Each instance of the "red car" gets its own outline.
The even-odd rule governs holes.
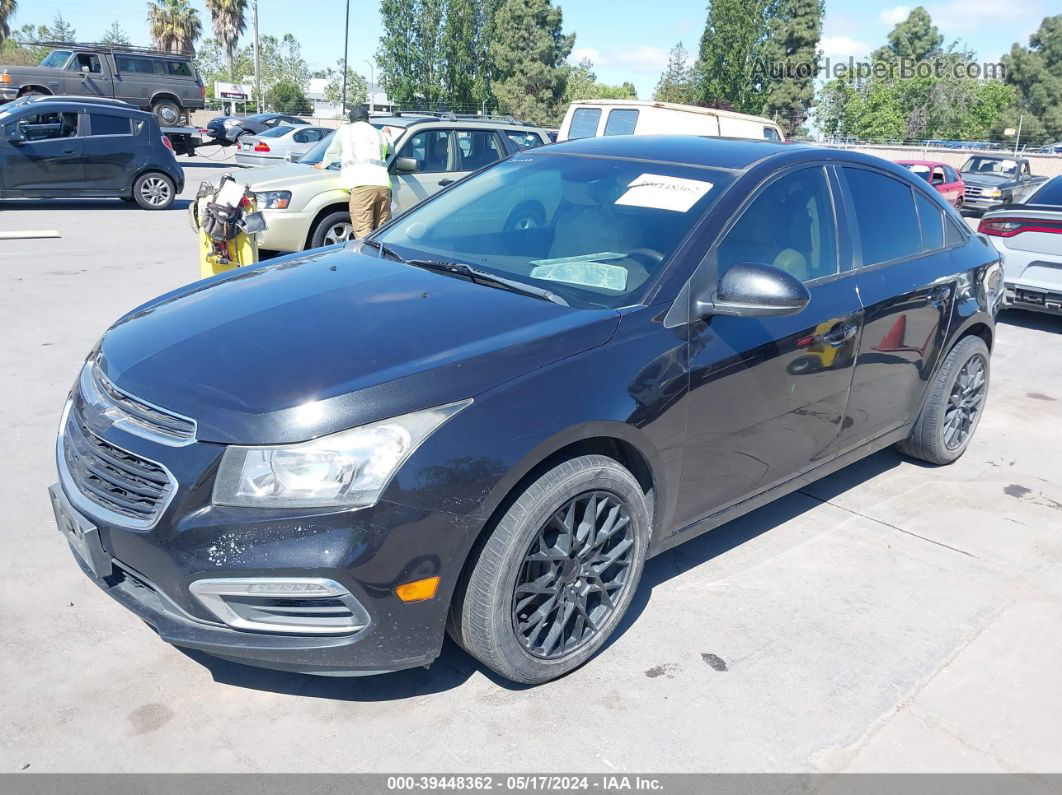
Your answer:
[[[905,167],[928,182],[951,204],[958,209],[962,207],[964,191],[964,182],[952,166],[938,161],[912,160],[897,160],[896,163]]]

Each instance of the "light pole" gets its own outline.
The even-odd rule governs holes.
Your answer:
[[[264,108],[261,87],[260,56],[259,34],[258,21],[258,0],[253,0],[252,10],[253,18],[254,63],[255,75],[255,96],[256,108],[260,113]]]
[[[343,65],[342,88],[342,115],[345,119],[347,110],[347,85],[348,63],[349,16],[349,0],[346,0],[345,29],[344,27],[344,50]]]
[[[370,80],[368,94],[368,102],[370,111],[374,110],[374,96],[375,90],[374,67],[372,62],[367,59],[363,61],[370,67]]]

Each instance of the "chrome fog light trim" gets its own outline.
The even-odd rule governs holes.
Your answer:
[[[189,585],[189,590],[198,601],[219,620],[232,628],[249,631],[306,635],[330,635],[349,634],[365,628],[369,623],[369,615],[359,601],[345,588],[334,580],[323,578],[217,578],[197,580]]]

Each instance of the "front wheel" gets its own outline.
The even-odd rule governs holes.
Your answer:
[[[934,464],[948,464],[958,459],[966,450],[981,418],[987,397],[990,378],[990,354],[986,344],[980,337],[971,336],[961,339],[949,353],[929,388],[929,394],[909,437],[897,445],[900,451],[909,456]]]
[[[133,198],[141,208],[149,210],[161,210],[168,209],[173,203],[176,193],[176,188],[172,179],[164,174],[157,172],[150,172],[137,178],[133,186]]]
[[[152,111],[158,118],[160,125],[165,126],[174,126],[178,124],[181,118],[181,112],[180,107],[176,102],[169,100],[158,100],[152,106]]]
[[[646,496],[636,478],[615,460],[601,455],[585,455],[560,463],[529,485],[504,514],[476,556],[451,610],[450,633],[463,648],[500,675],[518,683],[537,684],[565,675],[587,661],[606,643],[631,603],[642,572],[651,528]]]
[[[337,211],[327,215],[318,222],[312,233],[310,247],[317,248],[347,241],[351,239],[353,230],[349,212]]]

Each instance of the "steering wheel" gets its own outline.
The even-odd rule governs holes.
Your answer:
[[[652,265],[659,265],[664,260],[665,255],[656,249],[641,247],[627,252],[628,257],[642,258],[647,261]]]

